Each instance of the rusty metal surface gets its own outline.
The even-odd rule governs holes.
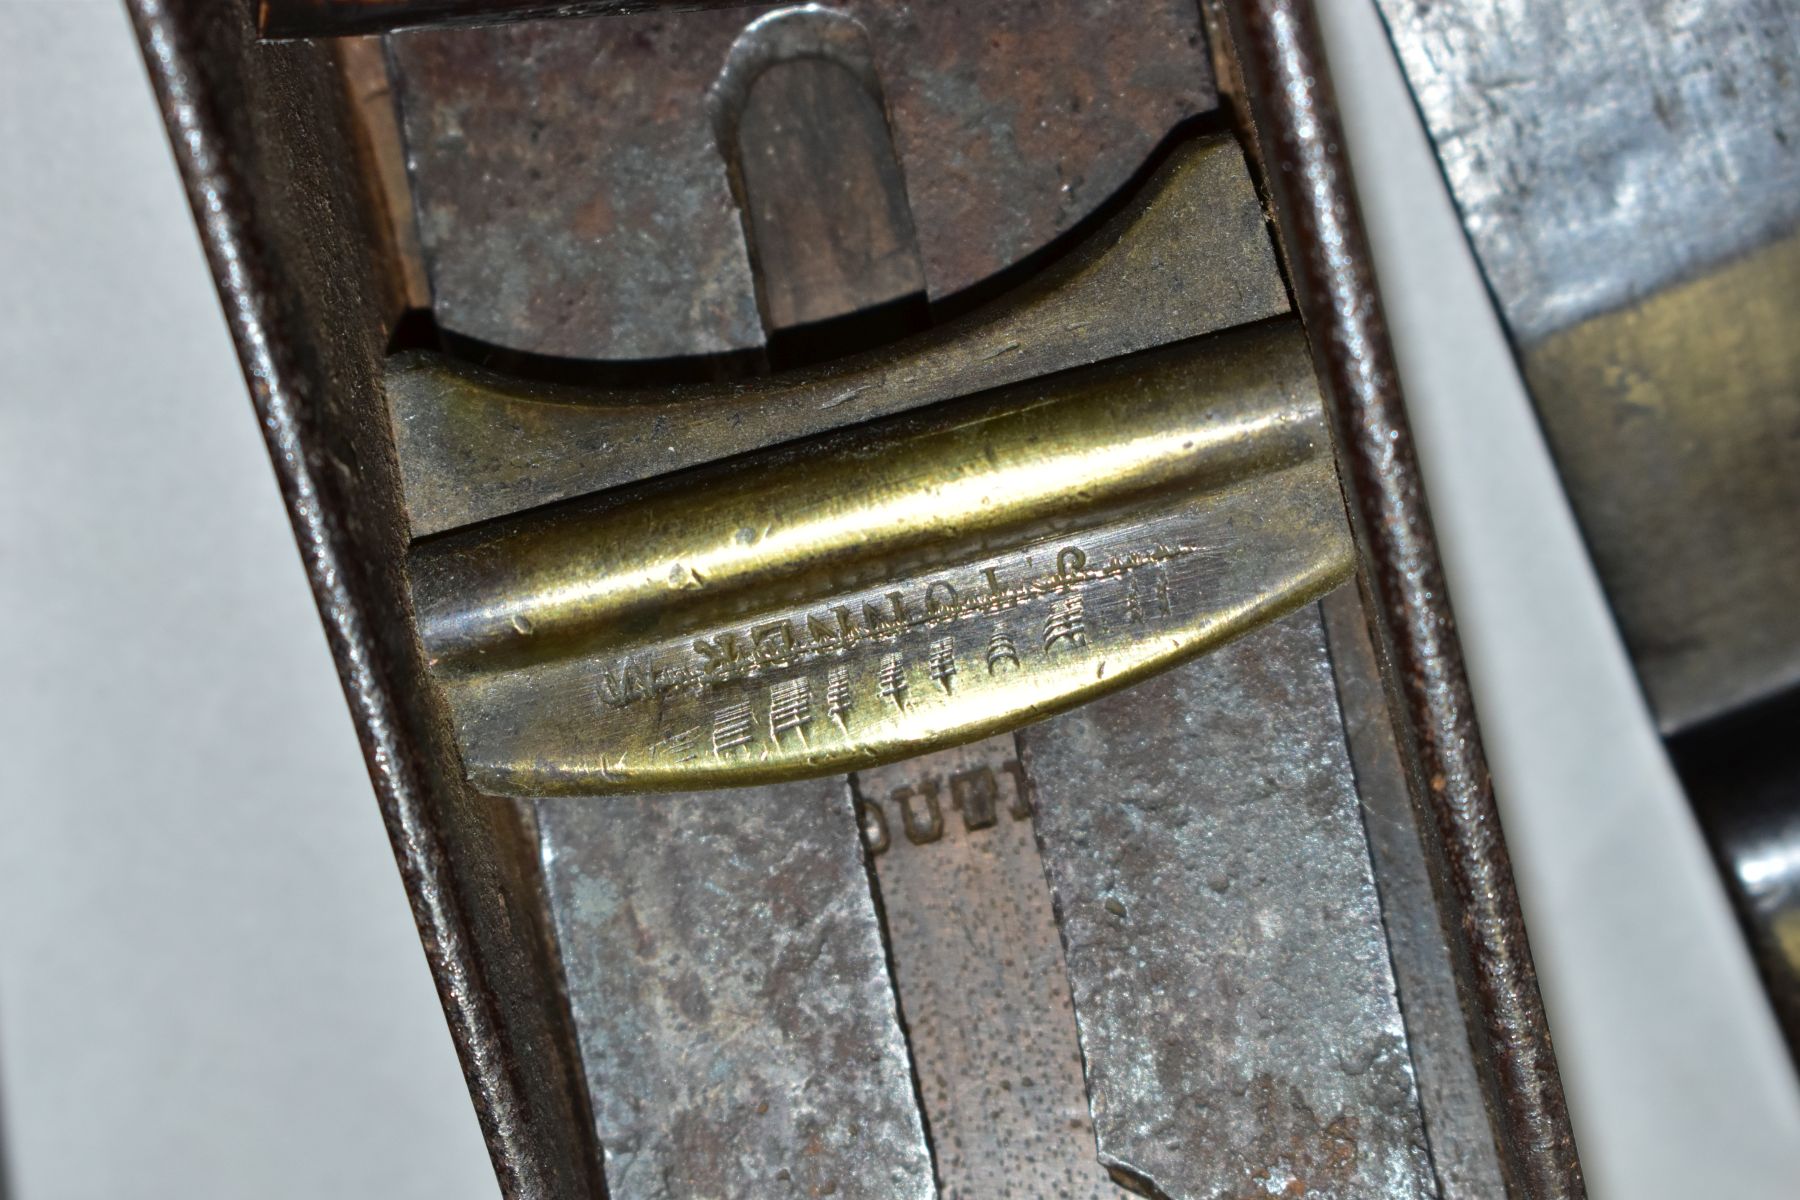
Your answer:
[[[763,343],[742,228],[735,212],[709,95],[739,41],[765,38],[754,22],[774,6],[741,9],[412,31],[391,35],[424,244],[441,324],[451,331],[501,347],[574,358],[637,359],[753,350]],[[1197,10],[1182,0],[1056,0],[1001,4],[963,0],[928,5],[861,0],[829,6],[863,24],[881,82],[930,295],[951,296],[1026,258],[1080,221],[1136,173],[1172,128],[1215,101]]]
[[[886,106],[868,35],[860,23],[839,12],[805,7],[777,11],[759,20],[735,45],[711,96],[712,114],[743,218],[763,324],[772,334],[924,295],[925,283],[902,173],[886,118]]]
[[[1102,1161],[1174,1200],[1263,1194],[1407,1200],[1436,1194],[1318,608],[1311,606],[1193,663],[1020,733],[1021,754],[1032,781],[1037,828],[1061,921]]]
[[[1501,1200],[1507,1193],[1462,1009],[1440,909],[1432,888],[1418,817],[1412,803],[1360,595],[1353,584],[1337,589],[1321,602],[1337,692],[1415,1074],[1432,1162],[1442,1200]]]
[[[862,0],[850,10],[867,25],[877,52],[932,298],[955,294],[1022,260],[1074,226],[1140,171],[1150,153],[1186,118],[1216,106],[1211,62],[1192,0],[1033,0],[1029,3],[961,0],[925,5]]]
[[[549,976],[535,964],[534,897],[506,883],[506,807],[468,794],[456,778],[444,720],[425,696],[423,665],[386,618],[405,611],[394,563],[406,534],[380,419],[369,411],[378,319],[363,312],[346,277],[362,245],[310,189],[331,174],[331,138],[314,142],[326,92],[281,94],[309,47],[275,47],[285,56],[245,67],[246,5],[220,21],[218,6],[135,0],[134,11],[273,454],[413,903],[505,1191],[510,1195],[599,1194],[590,1136],[570,1138],[557,1111],[581,1108],[572,1085],[561,1080],[558,1044],[522,1014]],[[1304,114],[1316,116],[1313,70],[1294,80]],[[1338,181],[1325,180],[1311,200],[1340,203],[1348,194],[1341,172]],[[1266,127],[1296,114],[1278,107],[1262,112]],[[1346,322],[1326,320],[1314,326],[1342,332]],[[275,88],[274,101],[244,81]]]
[[[1800,1047],[1800,954],[1772,934],[1782,886],[1760,895],[1740,874],[1743,859],[1763,860],[1785,835],[1769,782],[1800,773],[1791,735],[1769,716],[1800,697],[1800,339],[1800,144],[1792,134],[1800,125],[1800,5],[1790,0],[1732,0],[1686,5],[1550,0],[1435,4],[1382,0],[1382,9],[1470,238],[1506,322],[1566,489],[1645,691],[1723,870],[1791,1043]]]
[[[341,80],[321,46],[256,44],[249,4],[196,0],[132,0],[130,10],[297,541],[448,1023],[505,1196],[552,1197],[597,1193],[574,1076],[551,997],[538,988],[546,962],[511,807],[474,797],[456,772],[446,723],[422,684],[423,664],[397,615],[404,612],[399,564],[406,532],[380,407],[381,288],[364,256],[377,237],[363,204]]]
[[[421,536],[870,419],[1275,316],[1289,310],[1262,209],[1237,145],[1227,139],[1209,138],[1180,146],[1127,207],[1052,267],[998,300],[921,335],[837,362],[734,383],[601,389],[537,383],[419,352],[390,359],[387,384],[413,534]]]
[[[1057,925],[1032,826],[1024,776],[1011,734],[856,774],[854,785],[871,850],[893,964],[944,1200],[1118,1200],[1122,1193],[1095,1157],[1079,1044]]]
[[[849,790],[841,777],[707,795],[538,804],[544,872],[612,1200],[794,1196],[865,1200],[927,1200],[937,1193]]]
[[[1792,69],[1800,54],[1800,5],[1791,0],[1716,0],[1698,5],[1651,0],[1378,0],[1477,253],[1514,336],[1527,343],[1746,254],[1800,225],[1800,93]]]
[[[1466,676],[1362,227],[1315,18],[1299,0],[1233,0],[1230,10],[1299,305],[1311,332],[1336,430],[1340,470],[1365,563],[1363,577],[1374,601],[1376,646],[1397,718],[1414,801],[1433,828],[1434,884],[1450,913],[1462,1001],[1477,1027],[1476,1059],[1499,1137],[1504,1175],[1515,1194],[1538,1200],[1586,1195]]]
[[[367,34],[425,25],[483,24],[553,17],[602,16],[742,6],[745,0],[260,0],[258,16],[261,33],[270,38],[319,37]]]
[[[1384,0],[1380,4],[1477,255],[1509,329],[1573,504],[1659,722],[1670,733],[1800,683],[1800,351],[1790,333],[1800,314],[1800,11],[1796,0],[1721,0],[1701,5],[1649,0],[1483,0],[1477,3]]]
[[[422,30],[390,36],[421,235],[440,325],[453,332],[514,349],[567,357],[629,359],[720,353],[760,346],[763,339],[741,225],[704,99],[747,15],[728,12],[517,24],[474,29]]]

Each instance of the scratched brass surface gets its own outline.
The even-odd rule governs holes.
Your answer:
[[[1349,573],[1352,553],[1309,359],[1298,324],[1285,320],[904,417],[429,540],[415,547],[410,565],[421,638],[447,692],[472,780],[497,794],[588,794],[761,782],[871,765],[1014,727],[1173,664],[1317,597]]]

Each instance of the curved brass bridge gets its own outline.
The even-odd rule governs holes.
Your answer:
[[[493,794],[534,795],[694,789],[856,769],[1010,729],[1176,663],[1315,598],[1350,574],[1353,555],[1305,337],[1267,296],[1241,296],[1183,331],[1202,335],[1247,314],[1254,324],[920,408],[921,395],[874,387],[899,414],[619,486],[600,431],[709,413],[726,426],[709,444],[729,446],[742,424],[774,421],[792,380],[632,406],[567,390],[512,388],[413,359],[399,365],[395,404],[410,492],[428,475],[423,525],[439,522],[458,469],[415,448],[481,444],[467,430],[510,422],[515,443],[531,441],[549,420],[579,429],[594,462],[553,455],[554,467],[536,479],[515,454],[503,469],[467,470],[457,515],[517,509],[520,497],[553,502],[422,538],[409,557],[419,635],[450,703],[470,779]],[[1244,221],[1223,198],[1256,207],[1246,179],[1220,172],[1214,146],[1173,163],[1161,186],[1082,268],[1155,304],[1188,282],[1169,267],[1208,242],[1158,208],[1211,196],[1211,223]],[[915,362],[939,364],[929,377],[991,381],[966,351],[1030,307],[1016,303],[881,361],[896,380]],[[1069,288],[1052,284],[1031,301],[1069,307]],[[1180,196],[1200,166],[1213,172],[1206,191]],[[822,374],[800,393],[834,394],[833,376]],[[837,384],[873,369],[854,361],[838,369]],[[690,440],[667,440],[670,455],[694,454]],[[1259,215],[1251,227],[1267,253]]]

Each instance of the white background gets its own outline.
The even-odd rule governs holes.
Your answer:
[[[0,0],[0,1005],[0,1142],[14,1200],[134,1197],[491,1197],[492,1177],[127,20],[113,0]],[[1320,0],[1423,456],[1592,1194],[1605,1200],[1789,1200],[1800,1192],[1800,1094],[1706,857],[1652,731],[1455,218],[1369,0]]]

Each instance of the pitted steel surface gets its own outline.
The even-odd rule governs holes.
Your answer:
[[[693,1197],[835,1196],[842,1200],[931,1200],[937,1192],[849,793],[841,777],[702,797],[623,797],[599,803],[545,801],[537,807],[546,882],[611,1197],[615,1200],[686,1200]]]
[[[1319,612],[1314,605],[1130,691],[1020,731],[1023,760],[1034,784],[1038,830],[1061,921],[1101,1159],[1173,1200],[1266,1194],[1409,1200],[1437,1195]]]
[[[597,359],[638,359],[751,350],[763,344],[747,252],[709,99],[751,22],[774,12],[813,6],[767,6],[409,31],[388,35],[400,86],[422,237],[442,325],[469,338],[538,354]],[[1080,222],[1121,187],[1176,126],[1217,103],[1196,7],[1181,0],[957,0],[929,5],[847,0],[823,6],[846,13],[868,31],[931,297],[952,296],[1025,259]]]

